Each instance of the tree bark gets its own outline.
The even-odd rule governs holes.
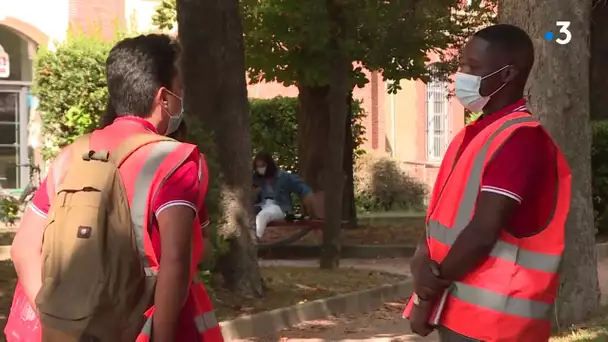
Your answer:
[[[591,143],[589,112],[589,36],[591,9],[591,1],[574,2],[567,0],[551,1],[531,0],[522,2],[518,0],[502,0],[499,14],[501,22],[517,25],[525,29],[535,42],[536,54],[536,62],[529,81],[529,93],[533,111],[548,129],[566,157],[572,170],[572,186],[571,207],[566,228],[566,243],[561,270],[561,283],[559,297],[556,304],[559,326],[566,328],[571,324],[583,322],[590,317],[598,307],[600,295],[598,285],[591,191],[590,149]],[[550,27],[548,19],[571,21],[570,31],[572,35],[571,42],[562,46],[554,41],[544,41],[544,32],[550,29],[559,37],[558,27]]]
[[[353,117],[352,106],[353,100],[351,91],[347,98],[347,105],[345,125],[344,155],[343,162],[343,170],[345,174],[346,180],[344,187],[344,193],[342,211],[342,217],[343,221],[346,221],[345,228],[357,228],[357,218],[355,198],[354,179],[354,165],[355,161],[354,156],[354,141],[352,124]]]
[[[326,148],[324,177],[325,187],[325,216],[322,251],[320,262],[321,269],[333,269],[339,267],[340,249],[340,237],[345,176],[343,171],[344,149],[344,143],[346,134],[345,124],[348,108],[347,104],[349,68],[349,62],[346,57],[341,46],[344,24],[342,9],[332,0],[326,0],[330,20],[334,26],[330,43],[330,48],[332,52],[330,74],[329,110],[330,108],[328,144]]]
[[[252,219],[250,196],[251,186],[250,160],[251,156],[250,121],[246,85],[244,59],[243,32],[238,0],[178,0],[178,25],[180,42],[183,50],[181,58],[184,87],[184,104],[186,113],[200,118],[205,129],[212,135],[221,174],[220,178],[212,179],[213,182],[221,182],[223,219],[218,233],[229,239],[229,250],[220,262],[227,289],[244,296],[259,296],[263,294],[261,276],[257,260],[257,251],[251,239],[250,230]]]
[[[593,4],[591,26],[591,51],[590,74],[590,94],[591,116],[591,120],[604,120],[608,119],[608,89],[608,51],[608,19],[608,5],[605,0],[593,0]]]
[[[327,146],[329,130],[329,107],[328,98],[330,86],[316,86],[298,85],[299,90],[298,99],[299,104],[298,121],[298,162],[300,175],[306,184],[316,191],[320,191],[324,190],[323,173],[325,158],[325,151]]]

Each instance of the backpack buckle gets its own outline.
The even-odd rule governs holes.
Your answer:
[[[106,150],[97,151],[97,152],[93,150],[90,150],[82,154],[82,159],[86,161],[95,160],[104,162],[108,162],[109,160],[109,152]]]

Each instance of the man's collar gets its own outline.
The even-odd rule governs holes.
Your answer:
[[[159,134],[159,133],[155,126],[147,120],[143,118],[137,116],[131,115],[126,115],[116,118],[115,122],[125,121],[123,122],[133,122],[141,125],[146,129],[152,132],[152,133]]]

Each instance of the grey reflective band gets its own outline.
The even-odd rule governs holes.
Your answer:
[[[522,249],[515,245],[504,241],[498,241],[490,253],[491,256],[512,262],[522,267],[542,271],[553,273],[557,272],[560,264],[561,256],[534,252]],[[429,220],[427,226],[428,236],[446,245],[452,246],[460,232],[455,229],[451,229],[434,220]]]
[[[436,240],[445,245],[452,246],[458,236],[471,220],[481,185],[484,169],[491,144],[496,137],[507,129],[517,124],[539,121],[529,116],[525,116],[506,121],[490,136],[475,157],[458,207],[453,227],[448,227],[433,219],[428,219],[427,230],[427,236]],[[449,295],[468,303],[507,314],[534,319],[547,319],[553,304],[531,300],[522,299],[498,293],[455,281]],[[522,249],[518,246],[504,241],[499,240],[489,254],[494,257],[512,262],[520,267],[552,273],[557,273],[562,255],[554,255],[529,251]]]
[[[152,148],[144,163],[142,168],[136,178],[133,197],[130,207],[132,226],[137,248],[147,276],[156,275],[156,270],[150,268],[144,247],[144,228],[148,217],[146,213],[149,195],[154,177],[163,161],[169,156],[169,154],[179,147],[180,143],[175,141],[160,141],[152,144]]]
[[[485,163],[491,144],[498,134],[515,125],[528,122],[538,122],[538,120],[530,116],[527,116],[505,121],[487,140],[482,148],[477,154],[475,158],[459,206],[453,228],[459,230],[464,229],[471,219],[481,184]]]
[[[151,337],[152,333],[152,330],[153,316],[151,316],[147,318],[144,324],[140,333],[141,334]]]
[[[479,306],[488,309],[516,316],[532,319],[545,320],[549,318],[551,312],[552,304],[536,301],[517,298],[500,294],[484,289],[459,282],[455,282],[450,293],[453,297],[471,304]]]
[[[216,317],[214,311],[211,311],[194,317],[194,322],[198,333],[203,333],[208,330],[214,328],[218,327],[218,322]],[[144,324],[140,333],[141,334],[151,337],[152,330],[153,316],[149,316]]]
[[[210,329],[214,328],[218,326],[218,322],[216,317],[214,311],[210,311],[203,314],[199,315],[194,318],[195,324],[199,333],[202,333]]]

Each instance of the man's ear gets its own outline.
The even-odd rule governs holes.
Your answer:
[[[167,101],[168,94],[165,87],[160,87],[157,91],[156,95],[155,96],[155,102],[166,108],[168,107],[168,99]]]
[[[514,81],[517,77],[519,72],[515,66],[512,65],[508,67],[503,71],[503,82],[506,83]]]

